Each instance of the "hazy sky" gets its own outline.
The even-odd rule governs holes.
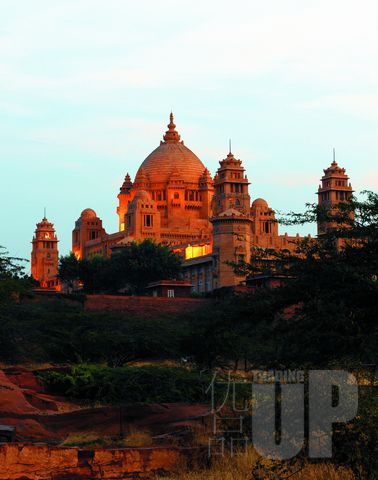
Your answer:
[[[252,198],[264,197],[273,208],[284,211],[301,209],[305,202],[314,200],[322,170],[330,164],[334,146],[339,164],[346,168],[356,191],[378,188],[378,3],[374,0],[300,0],[167,1],[151,0],[0,0],[0,143],[1,183],[0,192],[1,226],[0,245],[5,245],[12,254],[29,257],[33,232],[46,206],[48,218],[55,223],[60,242],[60,254],[69,253],[73,223],[85,207],[92,207],[103,220],[106,231],[113,232],[117,230],[116,197],[126,171],[133,176],[143,159],[160,143],[172,107],[178,129],[186,145],[198,155],[213,174],[227,152],[228,138],[232,138],[234,154],[243,161],[248,173]],[[300,230],[314,233],[314,226]]]

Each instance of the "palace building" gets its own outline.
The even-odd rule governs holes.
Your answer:
[[[183,255],[183,280],[191,283],[194,293],[205,293],[221,287],[238,285],[246,279],[237,275],[227,262],[250,261],[252,247],[258,247],[292,251],[299,236],[280,235],[274,211],[263,198],[251,199],[249,193],[249,181],[241,160],[237,159],[231,151],[220,163],[214,178],[197,155],[186,146],[178,134],[172,112],[168,128],[160,144],[141,164],[133,181],[127,173],[119,191],[117,212],[119,228],[116,233],[107,233],[95,211],[90,208],[84,210],[76,222],[72,235],[72,250],[77,258],[85,258],[96,254],[109,255],[133,242],[149,238]],[[344,169],[340,168],[335,161],[325,170],[318,191],[318,202],[334,205],[348,198],[353,191]],[[34,250],[34,239],[32,262],[37,265],[38,254],[44,259],[47,254],[44,249]],[[318,225],[318,234],[322,235],[331,225]]]

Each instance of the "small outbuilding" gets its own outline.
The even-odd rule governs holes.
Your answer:
[[[193,284],[184,280],[161,280],[156,282],[150,283],[146,288],[147,294],[154,297],[179,298],[187,298],[191,296]]]

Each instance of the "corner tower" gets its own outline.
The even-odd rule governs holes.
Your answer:
[[[235,273],[233,268],[228,262],[239,263],[244,262],[249,263],[250,259],[251,243],[251,221],[250,217],[235,209],[231,208],[210,219],[213,226],[213,248],[214,270],[214,288],[237,285],[245,278]]]
[[[102,225],[102,221],[93,209],[87,208],[81,212],[81,215],[75,223],[75,227],[72,233],[72,251],[78,259],[86,258],[91,253],[98,253],[106,256],[108,254],[106,243],[100,243],[106,236],[106,232]]]
[[[231,151],[230,151],[225,159],[221,160],[219,163],[220,165],[214,179],[214,187],[213,212],[215,216],[228,209],[232,208],[241,212],[247,215],[250,209],[250,197],[248,191],[248,187],[249,183],[243,166],[241,160],[235,158]]]
[[[133,184],[130,177],[129,173],[127,173],[118,195],[119,204],[117,208],[117,213],[119,217],[119,231],[125,231],[125,216],[127,212],[128,206],[133,196],[131,191]]]
[[[58,274],[58,241],[53,224],[46,219],[46,214],[41,221],[35,226],[37,227],[32,241],[31,266],[32,277],[39,282],[41,288],[57,290],[61,290],[57,276]]]
[[[353,191],[349,178],[344,168],[339,167],[335,159],[335,151],[333,151],[333,161],[329,167],[323,170],[324,174],[321,179],[321,184],[318,189],[317,196],[318,194],[318,205],[326,207],[331,212],[337,210],[337,206],[341,203],[346,202],[351,198]],[[336,223],[331,221],[327,221],[323,222],[318,222],[318,235],[321,236],[331,229],[336,227]]]

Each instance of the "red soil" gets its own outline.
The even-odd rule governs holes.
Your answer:
[[[0,424],[16,426],[17,430],[17,440],[22,441],[40,441],[61,442],[70,434],[89,432],[95,432],[102,436],[118,436],[120,432],[120,419],[122,415],[122,428],[132,425],[148,430],[157,435],[192,426],[200,426],[209,408],[205,405],[171,404],[132,405],[121,407],[107,406],[95,408],[81,408],[70,403],[61,398],[43,393],[43,389],[32,372],[17,366],[0,371]]]

